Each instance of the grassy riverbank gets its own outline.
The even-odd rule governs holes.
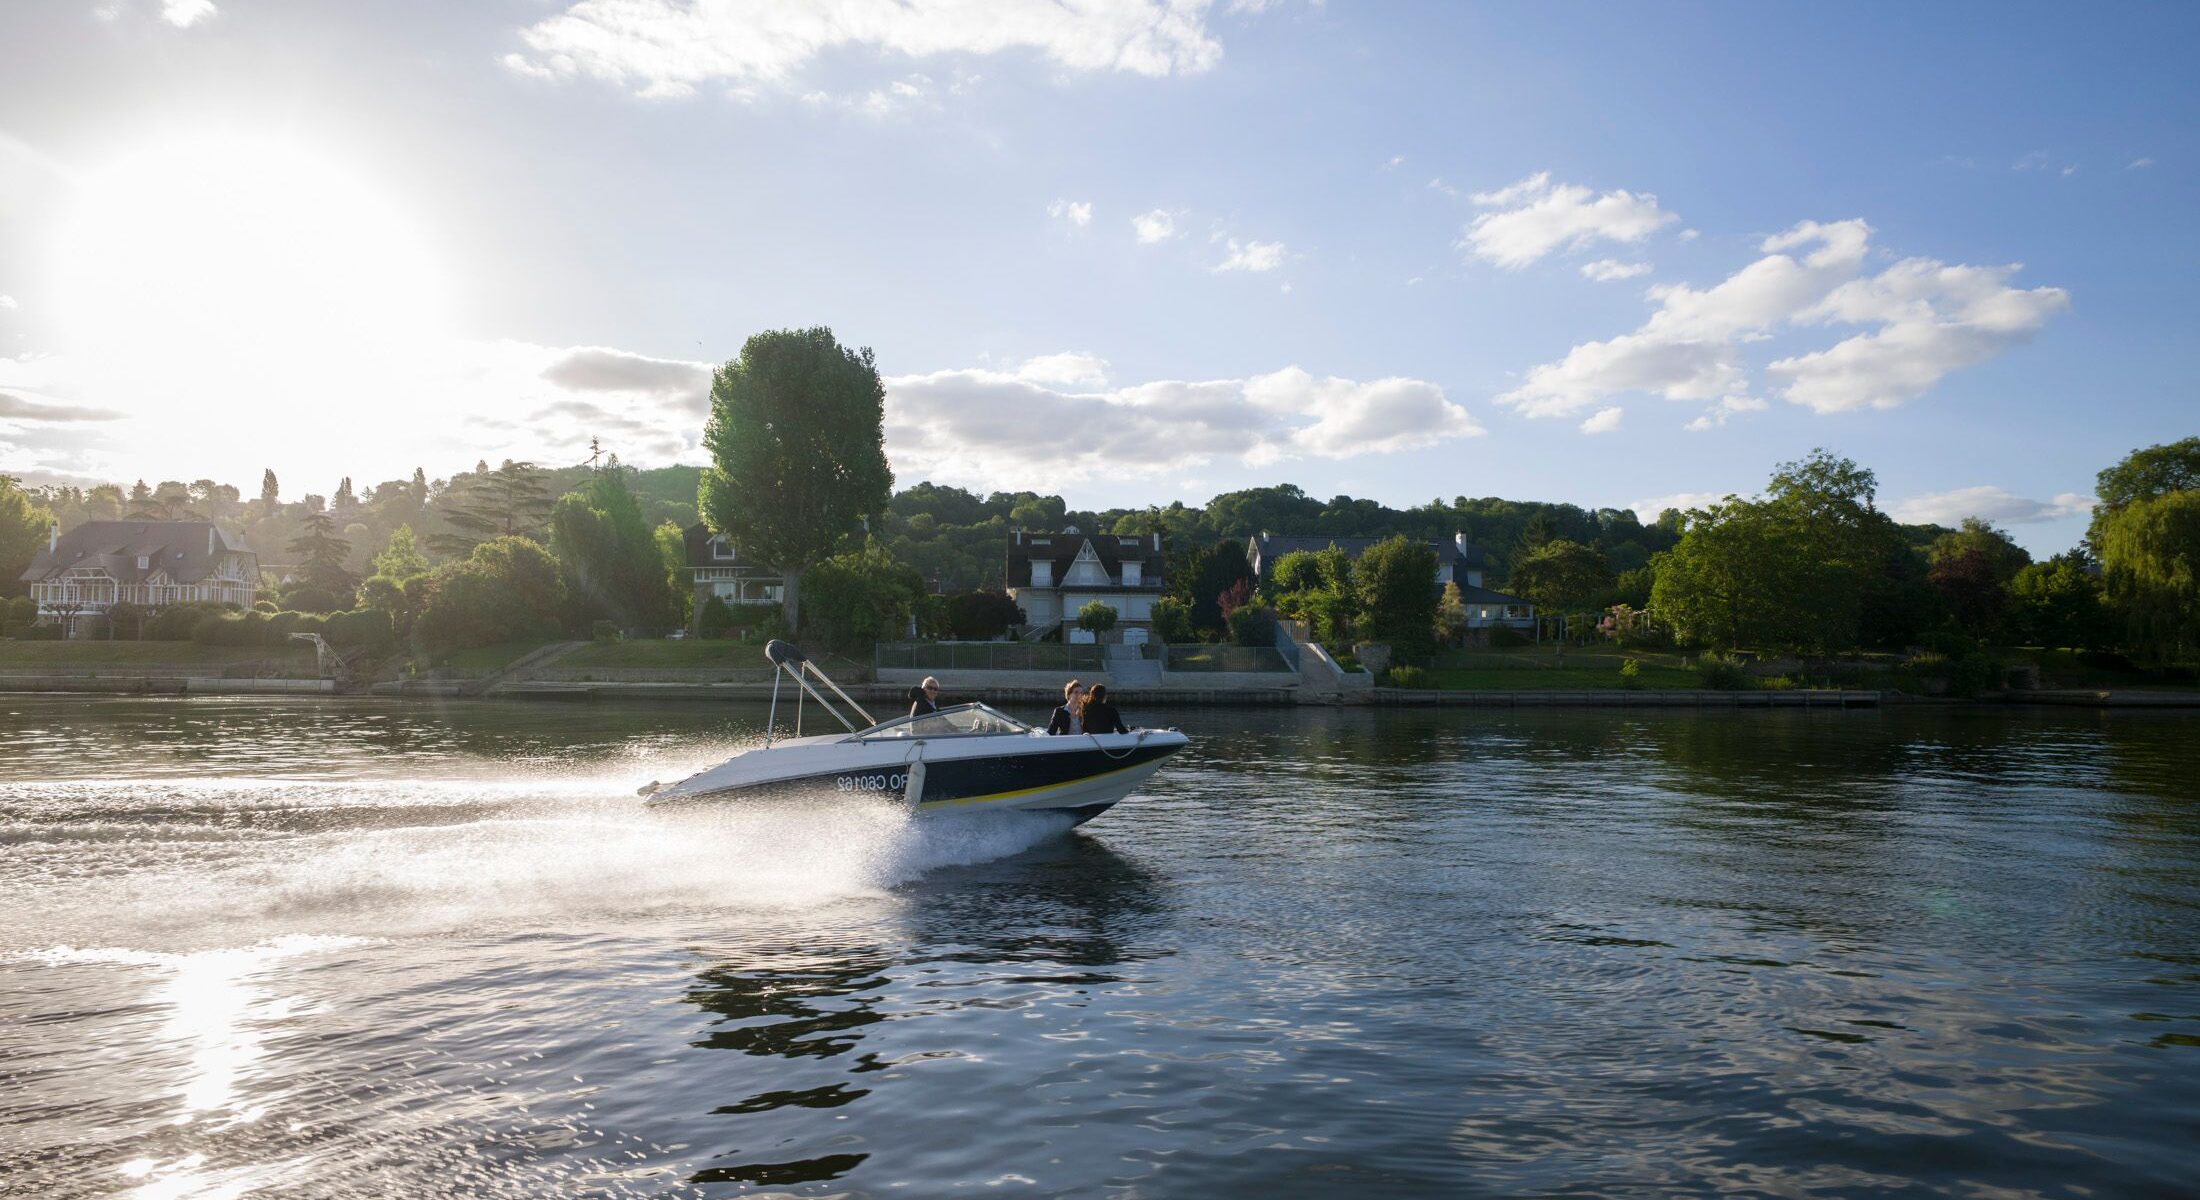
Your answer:
[[[151,641],[34,641],[0,640],[0,668],[22,670],[69,670],[83,668],[122,669],[219,669],[255,665],[278,666],[295,673],[314,674],[316,659],[314,650],[305,644],[277,647],[253,646],[240,647],[203,645],[193,642]]]

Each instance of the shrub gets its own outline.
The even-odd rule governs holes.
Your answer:
[[[1001,592],[981,590],[950,596],[947,601],[947,624],[954,637],[961,640],[991,640],[1006,632],[1010,625],[1020,623],[1024,616],[1012,599]]]
[[[1263,605],[1245,605],[1233,609],[1227,619],[1231,639],[1236,645],[1251,647],[1274,646],[1277,624],[1275,611]]]
[[[0,601],[0,620],[8,623],[29,624],[37,620],[37,606],[35,601],[26,596]]]
[[[1739,660],[1729,656],[1708,652],[1698,660],[1698,677],[1702,687],[1715,690],[1744,690],[1750,681]]]
[[[11,637],[24,641],[53,641],[62,639],[63,628],[58,624],[40,626],[40,625],[11,621],[4,626],[5,636]]]
[[[386,610],[362,609],[353,611],[328,614],[323,626],[323,635],[330,643],[338,646],[363,648],[372,651],[384,651],[393,646],[396,640],[394,620]]]
[[[200,624],[219,618],[224,610],[220,606],[208,603],[196,602],[163,608],[145,624],[142,636],[147,640],[170,641],[196,640],[195,631]]]
[[[729,607],[720,596],[712,595],[706,600],[698,614],[697,623],[698,636],[705,638],[724,638],[733,625],[733,616]]]
[[[1489,629],[1489,643],[1492,648],[1520,648],[1532,644],[1532,640],[1528,635],[1508,626],[1494,626]]]
[[[616,623],[608,619],[596,619],[590,624],[591,640],[602,643],[608,643],[620,640],[620,631]]]
[[[343,600],[328,590],[301,584],[284,590],[282,597],[285,605],[291,610],[322,613],[343,608]]]
[[[1180,643],[1192,641],[1196,635],[1192,625],[1190,609],[1182,600],[1174,597],[1163,597],[1154,602],[1151,612],[1151,623],[1155,639],[1163,643]]]
[[[192,630],[191,640],[203,645],[236,646],[253,646],[265,644],[268,622],[267,614],[254,611],[240,614],[226,614],[201,620]]]
[[[1641,687],[1641,666],[1639,660],[1628,658],[1622,662],[1619,672],[1623,688],[1633,689]]]
[[[1428,672],[1420,667],[1409,665],[1391,667],[1386,673],[1386,682],[1388,686],[1403,688],[1426,688],[1432,686]]]
[[[273,614],[279,611],[278,606],[271,600],[262,599],[255,602],[253,609],[264,613]]]

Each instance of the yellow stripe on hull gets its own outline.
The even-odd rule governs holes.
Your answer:
[[[1058,783],[991,794],[934,801],[920,801],[917,807],[921,809],[945,808],[1009,800],[1052,792],[1061,792],[1084,788],[1092,783],[1131,771],[1157,768],[1161,760],[1155,759],[1147,762]]]

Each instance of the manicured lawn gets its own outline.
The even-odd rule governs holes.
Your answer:
[[[209,646],[187,641],[28,641],[0,640],[0,667],[42,668],[162,666],[185,667],[217,667],[256,663],[277,664],[287,669],[313,669],[316,653],[303,643],[284,647],[251,647]]]
[[[1565,669],[1434,669],[1428,673],[1432,686],[1447,690],[1617,690],[1627,686],[1616,663],[1588,665],[1571,656]],[[1634,686],[1650,690],[1694,689],[1701,686],[1697,673],[1676,668],[1644,665]]]
[[[436,661],[433,666],[460,670],[497,670],[548,643],[539,641],[500,643],[452,651]]]
[[[556,665],[562,668],[636,668],[659,669],[699,668],[769,668],[760,643],[746,644],[728,640],[698,639],[671,640],[653,639],[592,643],[558,660]]]

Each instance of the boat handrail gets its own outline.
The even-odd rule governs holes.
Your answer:
[[[767,719],[766,748],[771,745],[776,733],[776,717],[781,673],[793,680],[805,695],[818,700],[822,708],[852,734],[860,729],[811,685],[807,676],[814,677],[866,722],[865,728],[879,723],[796,646],[778,639],[771,639],[764,647],[765,656],[776,668],[770,714]],[[799,696],[795,735],[801,736],[803,711]]]

